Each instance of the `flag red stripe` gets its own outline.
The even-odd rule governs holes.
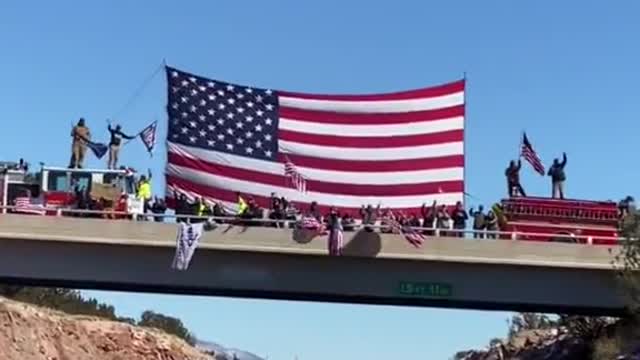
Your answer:
[[[286,107],[279,107],[279,117],[292,120],[330,124],[367,125],[383,125],[430,121],[440,120],[463,116],[465,112],[464,104],[445,108],[430,110],[401,113],[382,113],[378,114],[374,113],[339,113],[308,110]]]
[[[462,192],[464,188],[463,181],[450,181],[432,182],[412,184],[380,185],[337,183],[306,179],[306,190],[330,194],[360,196],[397,196],[420,195],[435,193],[449,193]],[[279,175],[244,169],[207,162],[203,160],[195,160],[168,152],[168,163],[215,175],[242,180],[277,186],[286,185],[287,179],[284,174]]]
[[[288,130],[281,130],[279,132],[279,139],[281,140],[313,145],[349,148],[369,148],[373,147],[380,148],[394,148],[412,146],[419,146],[427,144],[431,145],[454,142],[461,142],[464,138],[464,130],[453,130],[427,134],[386,137],[355,137],[332,135],[324,135],[304,133]]]
[[[207,198],[233,203],[237,203],[237,192],[218,188],[217,187],[201,185],[170,175],[166,175],[166,182],[167,186],[172,186],[180,189],[198,194]],[[256,194],[249,194],[243,193],[246,199],[247,194],[255,199],[259,206],[266,208],[270,208],[271,201],[270,197]],[[414,215],[419,216],[422,207],[413,207],[409,208],[394,208],[394,211],[404,212],[409,215]],[[359,219],[359,215],[360,207],[339,207],[340,211],[352,214]],[[310,203],[306,202],[296,201],[295,203],[298,208],[304,211],[308,210]],[[324,214],[329,212],[332,207],[331,205],[318,204],[319,210]]]
[[[379,161],[368,161],[328,159],[292,154],[285,154],[298,167],[303,167],[327,170],[357,172],[393,172],[410,171],[422,169],[427,170],[460,167],[464,167],[464,154],[439,157],[416,159],[393,160]],[[278,161],[282,163],[286,162],[284,153],[279,155]]]
[[[343,101],[374,101],[397,100],[437,97],[456,93],[464,91],[465,85],[465,80],[460,80],[455,82],[419,89],[381,94],[342,95],[333,95],[300,93],[283,91],[278,91],[278,95],[281,96],[304,99],[326,100]]]

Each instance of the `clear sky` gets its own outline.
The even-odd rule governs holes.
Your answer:
[[[546,164],[566,150],[569,158],[567,192],[573,198],[618,199],[634,192],[640,178],[636,164],[640,94],[638,90],[640,55],[638,45],[640,2],[553,1],[387,1],[169,1],[4,1],[0,5],[0,103],[5,131],[0,132],[0,153],[4,161],[24,157],[34,164],[66,165],[70,156],[69,124],[84,116],[97,138],[107,139],[105,118],[114,117],[130,132],[138,131],[154,119],[161,120],[160,137],[165,135],[166,88],[163,74],[154,77],[128,107],[130,97],[166,58],[170,65],[217,79],[249,85],[310,92],[381,92],[427,86],[468,76],[466,189],[478,200],[468,199],[470,205],[496,201],[505,193],[503,173],[507,161],[517,155],[520,133],[525,129]],[[444,359],[457,350],[482,345],[492,337],[504,335],[506,314],[423,309],[352,306],[100,293],[100,298],[114,302],[124,314],[133,315],[147,307],[179,316],[201,337],[279,359],[291,359],[297,353],[301,360],[330,359],[384,359],[390,356]],[[162,174],[164,157],[162,143],[152,160],[138,141],[124,148],[123,162]],[[522,180],[529,193],[547,195],[549,183],[526,168]],[[162,177],[155,177],[155,191],[162,190]],[[104,165],[92,158],[92,165]]]

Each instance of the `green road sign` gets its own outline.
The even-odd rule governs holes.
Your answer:
[[[422,282],[406,282],[404,281],[399,283],[399,291],[400,295],[418,297],[423,297],[427,298],[429,297],[444,298],[451,297],[453,292],[452,285],[444,283]]]

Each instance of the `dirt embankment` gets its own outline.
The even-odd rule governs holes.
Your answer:
[[[128,324],[91,317],[70,315],[48,309],[0,298],[0,359],[5,360],[144,360],[150,359],[159,360],[209,360],[214,358],[204,354],[180,339],[158,330],[133,326]]]

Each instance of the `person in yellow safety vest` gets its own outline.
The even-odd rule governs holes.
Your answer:
[[[141,176],[138,186],[137,197],[142,200],[143,200],[144,204],[144,210],[145,214],[148,211],[152,194],[151,184],[150,181],[151,177],[151,173],[149,171],[149,179],[144,175]]]
[[[242,216],[245,215],[248,209],[248,205],[247,203],[239,193],[238,194],[238,216]]]
[[[207,209],[207,207],[203,199],[204,198],[199,198],[197,203],[196,204],[196,215],[199,216],[204,216]]]

